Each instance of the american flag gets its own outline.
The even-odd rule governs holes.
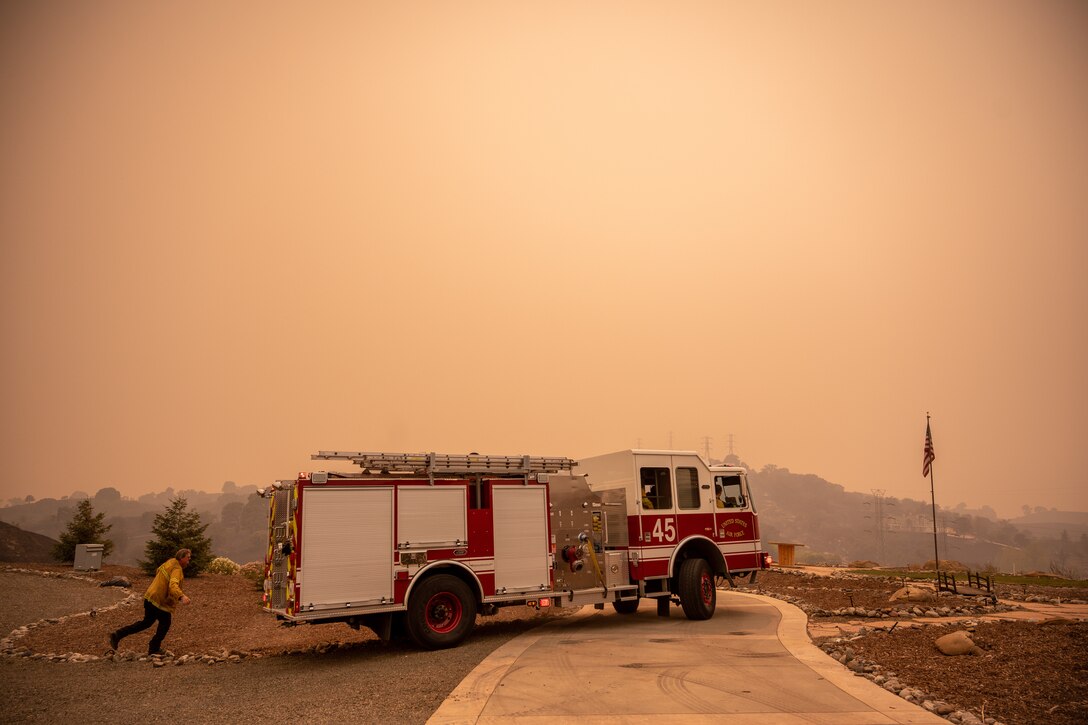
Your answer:
[[[935,459],[935,455],[929,422],[927,418],[927,425],[924,448],[922,473],[924,477],[930,475],[931,465]]]

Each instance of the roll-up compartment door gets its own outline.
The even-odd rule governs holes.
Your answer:
[[[495,577],[497,593],[550,589],[550,568],[547,524],[548,516],[544,486],[496,486],[492,489],[495,547]]]
[[[404,547],[435,546],[461,546],[467,542],[467,500],[465,486],[451,486],[401,487],[398,492],[398,513],[397,544]]]
[[[393,492],[390,488],[317,489],[307,488],[302,505],[302,549],[300,603],[303,607],[328,608],[392,599]]]

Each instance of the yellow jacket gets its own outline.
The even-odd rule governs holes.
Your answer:
[[[180,586],[184,578],[182,565],[176,558],[172,558],[159,567],[153,580],[145,593],[145,599],[158,608],[167,612],[172,612],[184,594]]]

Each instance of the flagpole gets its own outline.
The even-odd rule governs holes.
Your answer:
[[[940,590],[939,566],[938,543],[938,537],[935,498],[934,473],[932,462],[928,465],[931,484],[931,500],[933,519],[933,534],[935,561],[935,573],[937,590]],[[930,415],[927,410],[927,439],[930,434]]]

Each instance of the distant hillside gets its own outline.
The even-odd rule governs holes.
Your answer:
[[[58,542],[52,538],[20,529],[4,522],[0,522],[0,562],[19,563],[42,563],[52,561],[51,551]]]
[[[847,564],[858,560],[871,560],[890,567],[931,561],[934,552],[933,521],[930,502],[850,492],[813,474],[794,474],[787,469],[770,465],[749,474],[763,540],[804,544],[797,552],[799,563]],[[980,509],[985,515],[972,515],[963,507],[948,509],[937,506],[937,546],[941,560],[956,560],[978,569],[991,567],[1004,571],[1042,570],[1067,575],[1088,575],[1088,513],[1039,511],[1013,521],[990,519],[991,508]]]
[[[1039,538],[1055,539],[1061,542],[1077,541],[1088,536],[1088,512],[1073,512],[1053,510],[1037,510],[1023,516],[1010,520],[1013,524]]]
[[[1076,512],[1053,510],[1038,510],[1011,520],[1015,525],[1028,524],[1046,524],[1088,526],[1088,512]]]

